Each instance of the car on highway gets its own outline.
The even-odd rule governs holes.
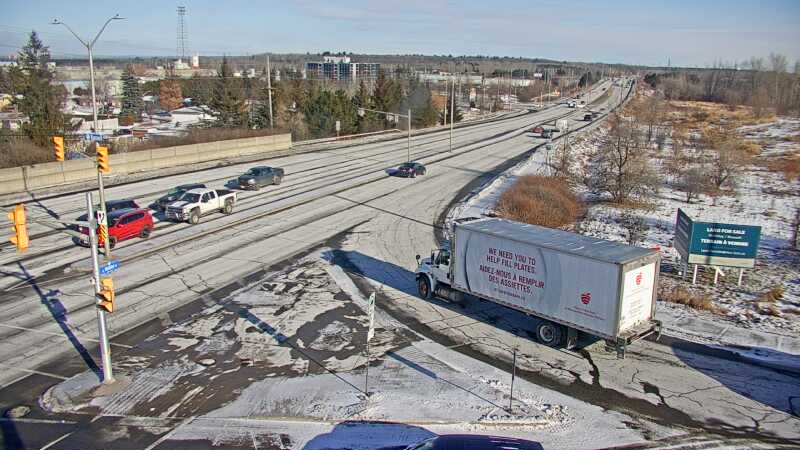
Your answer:
[[[108,213],[108,218],[107,216],[109,247],[114,248],[116,244],[122,241],[137,237],[144,239],[149,238],[154,227],[152,216],[148,209],[138,208],[129,208],[127,209],[118,209]],[[84,242],[88,241],[89,231],[87,227],[81,227],[80,232],[87,236]],[[104,245],[104,239],[100,236],[98,228],[98,245]]]
[[[259,190],[261,187],[269,185],[279,185],[284,177],[284,170],[280,168],[276,168],[265,166],[258,166],[250,169],[242,175],[237,178],[238,184],[241,189],[248,189]]]
[[[160,210],[164,211],[169,203],[171,203],[177,200],[186,192],[190,190],[195,189],[206,188],[206,185],[202,183],[191,183],[177,186],[171,189],[163,196],[156,200],[155,204]]]
[[[227,214],[232,214],[237,198],[237,193],[233,191],[221,189],[193,189],[186,192],[176,201],[167,206],[165,214],[168,220],[184,222],[188,222],[193,225],[198,224],[202,216],[218,211]]]
[[[416,162],[407,162],[400,165],[397,170],[395,175],[402,177],[409,177],[413,178],[419,175],[426,175],[426,169],[424,165],[420,163]]]
[[[540,126],[536,126],[530,129],[530,131],[531,133],[542,135],[540,134],[544,131],[544,127]]]
[[[455,434],[451,435],[440,435],[406,447],[388,447],[380,450],[489,450],[543,450],[542,444],[536,442],[517,438],[487,435],[476,435]]]
[[[553,131],[549,129],[545,129],[540,133],[541,138],[550,139],[553,137]]]
[[[126,209],[139,209],[140,207],[137,202],[131,199],[122,199],[118,200],[109,200],[105,202],[106,208],[106,213],[110,215],[114,211]],[[79,221],[87,221],[87,214],[83,214],[76,219]],[[94,211],[100,211],[100,205],[94,205]]]
[[[590,114],[585,114],[583,118],[584,121],[592,121],[593,117],[593,114],[589,113]]]

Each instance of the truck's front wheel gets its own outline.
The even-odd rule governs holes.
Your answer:
[[[200,211],[194,210],[190,213],[189,220],[190,224],[194,225],[198,224],[200,220],[200,216],[199,212]]]
[[[544,320],[539,323],[536,329],[537,338],[541,344],[551,347],[559,347],[562,341],[564,333],[563,327],[561,325],[548,321]]]
[[[425,299],[429,299],[431,295],[431,288],[429,280],[426,276],[420,276],[418,280],[418,291],[421,298]]]

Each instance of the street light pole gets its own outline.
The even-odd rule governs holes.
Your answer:
[[[112,20],[124,20],[118,14],[108,19],[104,24],[100,30],[90,42],[86,42],[65,23],[55,18],[52,23],[54,25],[62,25],[69,30],[71,34],[77,38],[81,44],[87,48],[89,58],[90,72],[90,80],[92,99],[93,127],[96,134],[98,130],[96,100],[96,95],[93,64],[93,47],[96,42],[105,29]],[[106,207],[102,173],[98,168],[97,174],[100,205],[104,222],[99,225],[107,228],[107,211]],[[109,238],[104,238],[104,252],[106,259],[110,259],[111,254]]]
[[[450,118],[449,141],[449,152],[452,152],[453,128],[455,101],[455,79],[453,79],[452,86],[452,95],[450,99]]]

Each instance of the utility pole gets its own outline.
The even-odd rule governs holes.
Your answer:
[[[453,83],[452,95],[450,99],[450,119],[449,142],[449,151],[452,152],[453,130],[454,113],[455,105],[455,77]]]
[[[52,25],[64,25],[87,49],[89,58],[90,72],[90,79],[92,98],[92,108],[94,133],[98,132],[95,83],[94,77],[93,60],[93,47],[96,42],[109,23],[114,20],[124,20],[118,14],[108,19],[96,35],[91,41],[87,42],[78,36],[67,24],[55,18]],[[107,212],[106,208],[102,172],[98,169],[97,174],[100,205],[104,222],[99,225],[107,229]],[[111,253],[109,239],[104,239],[104,253],[106,259],[110,259]]]
[[[270,124],[270,128],[273,129],[274,127],[272,101],[271,75],[269,54],[267,54],[266,57],[267,70],[268,96],[269,108]]]
[[[93,267],[93,283],[96,296],[101,293],[101,284],[97,251],[96,221],[94,215],[92,197],[91,193],[87,191],[86,196],[87,218],[90,222],[88,227],[91,254]],[[103,384],[114,383],[113,373],[111,364],[110,349],[108,338],[106,316],[104,311],[98,307],[97,314],[103,375]]]

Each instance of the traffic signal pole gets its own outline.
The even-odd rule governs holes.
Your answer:
[[[95,295],[95,302],[101,291],[101,286],[96,229],[97,222],[94,216],[92,197],[91,193],[87,191],[86,195],[87,217],[89,221],[88,231],[89,233],[89,241],[93,267],[93,280]],[[108,339],[106,315],[104,311],[100,308],[96,308],[97,312],[101,358],[102,362],[103,378],[102,380],[104,384],[114,383],[110,354],[110,347]],[[99,180],[101,178],[100,171],[98,173]]]
[[[102,172],[98,167],[97,173],[100,204],[100,208],[103,214],[103,223],[98,224],[103,227],[105,231],[105,237],[103,242],[105,259],[110,260],[111,256],[109,232],[107,227],[108,222],[105,196]],[[90,211],[90,217],[94,217],[92,215]]]

